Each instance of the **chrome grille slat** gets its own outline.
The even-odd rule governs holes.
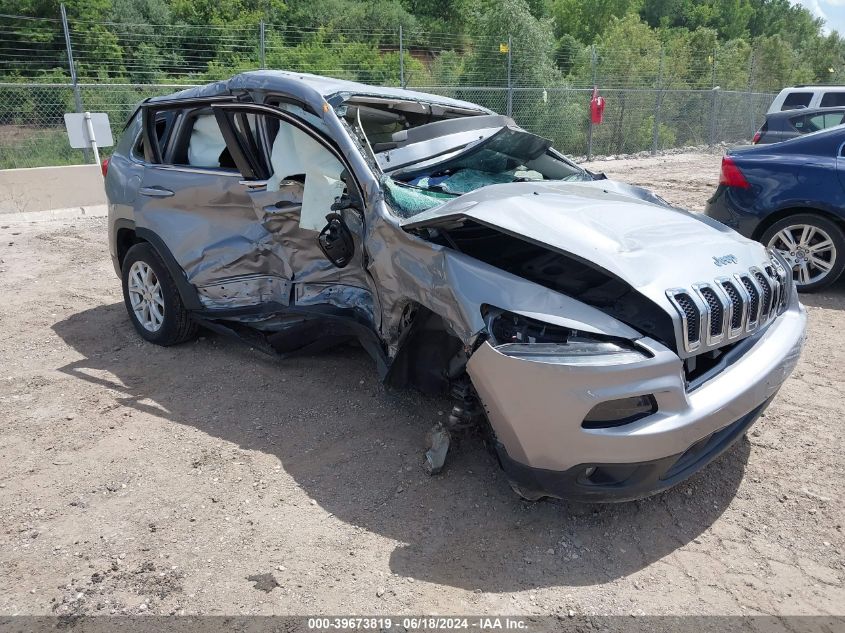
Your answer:
[[[771,265],[767,265],[764,269],[766,274],[772,285],[773,291],[770,311],[777,311],[781,303],[781,294],[783,291],[783,287],[780,279],[775,270]]]
[[[727,322],[726,319],[730,303],[729,299],[709,284],[697,284],[692,287],[699,296],[703,304],[705,311],[702,320],[702,328],[708,347],[712,346],[722,341],[725,336]]]
[[[771,283],[769,280],[760,269],[751,269],[753,277],[757,282],[761,290],[761,295],[760,318],[765,321],[770,314],[773,294],[773,288]]]
[[[749,299],[748,316],[745,325],[745,331],[750,332],[756,329],[759,323],[761,302],[761,290],[756,281],[749,275],[744,274],[736,276],[745,289],[748,294]]]
[[[681,322],[680,342],[686,352],[701,352],[741,338],[765,326],[787,308],[789,287],[785,272],[775,259],[729,277],[718,277],[711,283],[704,282],[694,284],[689,288],[674,288],[666,291],[666,295],[679,314]]]
[[[729,337],[734,337],[741,333],[746,316],[747,308],[747,303],[733,281],[727,278],[721,278],[719,281],[722,288],[730,299],[732,304],[731,309]]]

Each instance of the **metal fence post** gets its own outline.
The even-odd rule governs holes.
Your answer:
[[[259,38],[260,42],[260,47],[259,51],[260,55],[260,65],[261,69],[266,69],[265,42],[265,23],[263,19],[260,22]]]
[[[748,99],[749,125],[751,133],[751,138],[753,138],[756,132],[756,125],[754,108],[753,104],[754,100],[753,93],[754,54],[754,51],[752,47],[749,56],[749,64],[747,90],[748,92]]]
[[[68,59],[68,64],[70,72],[76,110],[79,113],[84,112],[84,109],[77,77],[73,55],[69,27],[65,5],[61,2],[60,7],[61,17]],[[83,149],[84,159],[86,163],[90,162],[89,149]]]
[[[400,85],[403,89],[406,87],[404,65],[404,46],[403,31],[403,27],[400,23],[399,28],[399,52],[400,74]]]
[[[587,161],[591,160],[593,148],[593,129],[594,125],[592,121],[592,117],[588,106],[588,123],[589,121],[587,144]],[[591,76],[594,89],[597,87],[597,59],[595,46],[594,43],[591,47]]]
[[[716,133],[717,94],[718,88],[716,85],[716,48],[713,52],[712,63],[711,86],[711,101],[710,124],[708,144],[712,147],[715,143]]]
[[[506,113],[508,117],[512,117],[513,95],[512,72],[512,39],[509,33],[508,38],[507,65],[507,104]]]
[[[661,46],[658,74],[658,79],[656,89],[654,117],[653,118],[653,138],[651,154],[654,155],[658,152],[659,138],[660,113],[662,102],[663,79],[664,61],[664,48]]]

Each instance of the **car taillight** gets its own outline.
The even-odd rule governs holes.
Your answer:
[[[101,167],[102,174],[104,178],[107,176],[108,169],[109,163],[109,158],[106,158],[102,160]]]
[[[758,144],[762,135],[760,130],[759,132],[759,129],[754,135],[752,140],[752,144]]]
[[[722,158],[720,178],[719,183],[726,186],[746,189],[750,188],[750,185],[741,171],[735,163],[730,157],[726,156]]]

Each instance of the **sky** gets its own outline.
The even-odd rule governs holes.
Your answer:
[[[824,19],[826,23],[826,31],[836,30],[841,34],[845,34],[845,0],[796,0],[796,3],[804,6],[810,10],[813,14]]]

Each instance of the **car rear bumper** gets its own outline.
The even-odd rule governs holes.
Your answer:
[[[752,239],[760,220],[758,216],[745,212],[741,212],[738,206],[734,202],[729,188],[720,184],[715,193],[707,202],[704,213],[709,217],[718,221],[741,234],[747,238]]]
[[[485,342],[471,358],[468,369],[497,438],[500,461],[510,477],[523,487],[552,496],[600,501],[623,500],[645,496],[675,485],[712,461],[744,433],[770,402],[797,363],[803,345],[806,314],[794,297],[791,307],[758,336],[751,347],[718,374],[688,393],[680,360],[673,352],[648,339],[641,340],[654,356],[639,362],[620,366],[576,367],[521,360],[503,355]],[[598,402],[651,394],[657,403],[657,412],[621,426],[597,429],[581,427],[585,416]]]

